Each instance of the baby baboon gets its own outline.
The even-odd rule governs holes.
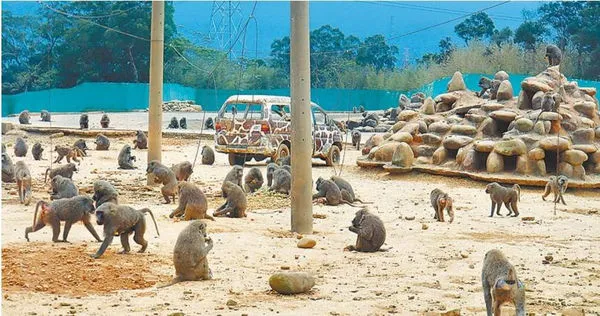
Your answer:
[[[55,151],[57,152],[58,156],[54,163],[59,163],[62,161],[63,157],[66,157],[67,163],[71,163],[71,159],[76,162],[80,165],[81,163],[78,157],[83,158],[84,154],[82,150],[75,146],[71,147],[63,146],[56,145],[58,146],[55,146]]]
[[[171,121],[170,122],[170,123],[167,128],[172,128],[176,129],[179,128],[179,124],[177,119],[176,117],[172,117]]]
[[[187,122],[185,117],[182,117],[179,122],[179,124],[180,128],[185,129],[187,129]]]
[[[443,213],[444,209],[446,209],[450,218],[449,223],[452,223],[454,219],[453,201],[451,197],[446,193],[437,188],[431,191],[430,196],[431,204],[434,209],[434,219],[440,222],[444,222],[444,217]]]
[[[554,194],[554,198],[553,202],[556,203],[560,201],[565,205],[567,204],[564,200],[563,195],[566,190],[568,186],[568,179],[565,175],[561,175],[557,177],[555,176],[551,176],[545,187],[545,190],[543,194],[542,198],[545,202],[545,198],[552,192]]]
[[[96,150],[108,150],[110,146],[110,142],[108,138],[102,134],[98,134],[96,137],[96,139],[94,142],[96,145]]]
[[[261,188],[264,182],[262,174],[260,170],[256,167],[252,167],[248,172],[244,178],[245,190],[247,192],[253,193]]]
[[[207,280],[212,279],[212,272],[208,266],[207,255],[213,246],[213,242],[211,238],[207,237],[206,228],[206,224],[201,221],[197,220],[190,223],[185,229],[181,231],[177,239],[173,254],[173,261],[176,272],[176,277],[168,284],[158,287],[160,288],[172,285],[184,281],[188,281]]]
[[[43,201],[38,202],[35,209],[33,225],[25,229],[25,238],[29,242],[28,234],[39,230],[47,225],[51,225],[53,232],[52,242],[59,242],[58,238],[60,231],[60,222],[65,220],[65,223],[62,242],[66,242],[72,224],[81,221],[98,242],[101,240],[90,222],[90,215],[94,213],[94,207],[92,199],[87,196],[80,195],[75,197],[56,200],[50,203]],[[41,205],[41,211],[38,217],[38,210]]]
[[[135,169],[137,168],[133,165],[132,161],[136,161],[136,157],[131,154],[131,146],[126,144],[122,149],[119,154],[118,157],[118,161],[119,169]]]
[[[30,172],[27,166],[24,161],[18,161],[14,167],[14,172],[17,185],[18,192],[20,203],[25,205],[29,205],[31,198],[31,184],[32,180]]]
[[[359,131],[352,131],[351,135],[352,137],[352,145],[358,150],[360,150],[361,134]]]
[[[186,161],[181,163],[173,165],[171,169],[175,174],[177,180],[180,181],[188,181],[190,177],[193,172],[193,168],[191,163],[188,161]]]
[[[146,230],[146,226],[145,213],[150,213],[158,235],[160,236],[154,216],[150,209],[146,208],[138,210],[128,206],[120,205],[108,202],[103,204],[96,211],[97,225],[103,225],[104,239],[97,253],[90,256],[94,258],[99,258],[105,251],[112,242],[114,236],[119,235],[123,249],[120,253],[129,253],[130,247],[128,238],[131,233],[134,233],[133,241],[142,246],[138,252],[142,254],[146,250],[148,243],[144,238],[144,234]]]
[[[495,182],[487,184],[485,192],[490,194],[490,198],[492,203],[490,217],[493,217],[494,213],[494,209],[497,205],[496,215],[500,216],[499,212],[503,203],[510,212],[506,215],[510,215],[514,212],[513,217],[517,217],[519,214],[517,203],[520,199],[520,187],[518,184],[514,184],[512,188],[506,188]]]
[[[7,153],[2,153],[2,182],[7,183],[11,183],[15,181],[14,166],[14,165],[11,159]]]
[[[270,188],[272,184],[274,173],[278,168],[277,164],[273,163],[269,163],[267,166],[267,186]]]
[[[99,180],[94,183],[94,194],[92,198],[96,203],[96,208],[100,207],[103,204],[109,202],[116,204],[118,204],[118,193],[112,184],[103,180]]]
[[[213,150],[210,146],[204,145],[201,152],[202,158],[202,164],[207,165],[213,165],[215,160],[215,155]]]
[[[68,163],[67,165],[61,166],[51,169],[50,168],[46,169],[44,182],[48,182],[47,181],[49,175],[51,180],[53,178],[57,175],[60,175],[67,178],[72,179],[73,173],[73,172],[77,171],[77,166],[73,163]]]
[[[561,49],[554,45],[547,45],[546,50],[545,58],[548,62],[550,67],[551,66],[556,66],[560,64],[562,58],[562,54]]]
[[[541,105],[541,110],[536,119],[534,123],[534,125],[538,122],[539,118],[543,112],[557,112],[560,104],[562,100],[562,98],[560,94],[549,91],[544,94],[542,98]]]
[[[74,143],[74,147],[76,147],[81,150],[84,156],[87,157],[87,150],[89,149],[86,144],[85,140],[81,139],[79,139]]]
[[[163,184],[163,187],[161,188],[161,192],[165,200],[165,204],[169,204],[171,202],[169,197],[172,197],[175,203],[175,196],[177,193],[177,180],[173,171],[162,164],[155,160],[149,162],[146,172],[153,174],[155,182]]]
[[[214,218],[206,213],[208,208],[207,200],[204,194],[195,184],[187,182],[181,182],[178,184],[179,200],[179,205],[169,216],[169,218],[178,217],[183,217],[184,220],[205,219],[215,220]]]
[[[110,123],[110,119],[107,114],[103,114],[101,118],[100,123],[102,128],[108,128]]]
[[[147,149],[147,138],[144,132],[140,130],[136,131],[136,139],[133,141],[134,145],[134,149]]]
[[[51,116],[50,112],[46,111],[47,110],[42,110],[40,113],[41,121],[48,122],[52,121],[51,120]]]
[[[347,246],[344,250],[350,251],[369,252],[374,252],[379,251],[381,246],[384,244],[386,237],[386,231],[383,223],[379,217],[371,213],[366,209],[362,209],[357,211],[350,227],[349,230],[357,234],[356,244]]]
[[[19,137],[16,140],[14,147],[14,153],[16,157],[25,157],[28,151],[28,146],[23,138]]]
[[[234,165],[232,169],[230,171],[226,176],[223,182],[223,185],[227,182],[229,181],[237,185],[241,188],[242,188],[243,184],[242,185],[243,175],[243,167],[242,167],[238,165]],[[223,190],[223,197],[227,197],[225,190]]]
[[[228,197],[227,198],[226,202],[216,210],[213,214],[214,217],[222,216],[224,215],[229,217],[236,218],[246,217],[247,200],[244,192],[241,187],[234,183],[229,181],[225,181],[222,186],[222,189],[225,194],[223,195]]]
[[[63,177],[59,175],[54,176],[51,181],[52,193],[50,199],[52,200],[56,200],[64,198],[70,198],[78,195],[78,190],[71,179]]]
[[[318,192],[312,197],[315,202],[319,202],[334,206],[338,205],[341,203],[345,203],[354,207],[355,205],[351,204],[351,202],[344,199],[341,192],[339,188],[333,181],[324,179],[319,177],[316,182],[316,189]]]
[[[82,129],[88,129],[89,123],[89,119],[87,114],[81,114],[79,122],[81,130]]]
[[[206,119],[205,124],[205,128],[208,129],[214,129],[214,122],[213,118],[210,117]]]
[[[284,157],[276,159],[276,164],[280,166],[291,166],[291,155],[289,155]]]
[[[514,304],[516,311],[516,315],[521,316],[525,316],[525,288],[523,283],[519,281],[514,266],[508,260],[500,250],[493,249],[487,252],[484,258],[482,273],[482,284],[487,313],[488,316],[501,316],[501,306],[505,303],[510,303]]]
[[[38,160],[38,161],[42,159],[42,154],[44,149],[43,149],[42,145],[38,142],[37,142],[33,145],[32,149],[32,153],[34,160]]]
[[[291,173],[284,166],[275,170],[273,173],[273,177],[272,184],[269,188],[269,191],[273,191],[284,194],[289,195],[291,188]]]
[[[25,110],[21,112],[19,116],[19,123],[22,124],[31,124],[30,121],[31,117],[30,114],[28,110]]]

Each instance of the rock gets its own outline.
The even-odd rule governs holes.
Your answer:
[[[559,113],[553,112],[542,112],[537,118],[538,120],[545,121],[554,121],[561,120],[562,118],[562,117]]]
[[[364,126],[367,127],[371,127],[375,128],[377,126],[378,122],[375,120],[371,119],[367,119],[366,121],[365,119]]]
[[[348,120],[347,122],[346,120],[346,125],[349,130],[352,130],[361,126],[363,124],[359,121],[355,120]]]
[[[528,152],[528,158],[532,160],[541,160],[545,158],[545,152],[543,149],[539,148],[534,148]]]
[[[583,127],[592,128],[596,126],[595,122],[589,118],[580,116],[579,118],[581,121],[581,127]]]
[[[488,156],[486,163],[486,171],[490,173],[495,173],[502,172],[504,169],[504,161],[503,157],[499,154],[495,152],[491,152]]]
[[[513,112],[504,110],[498,110],[491,113],[490,112],[490,116],[494,119],[502,121],[509,122],[513,121],[516,118],[517,114]]]
[[[515,128],[521,132],[528,132],[532,130],[533,128],[533,121],[529,120],[531,119],[524,118],[520,118],[515,121]]]
[[[552,87],[541,80],[535,77],[529,77],[522,81],[521,85],[522,89],[527,91],[527,92],[532,94],[532,95],[539,91],[547,92],[553,90],[553,87]]]
[[[582,180],[586,180],[586,172],[584,167],[582,166],[584,165],[576,165],[578,166],[573,166],[573,173],[572,177],[578,179]]]
[[[569,308],[561,311],[561,315],[564,316],[584,316],[586,315],[584,310],[581,308]]]
[[[373,156],[376,161],[379,161],[390,162],[392,159],[393,154],[399,144],[404,144],[402,143],[394,142],[390,142],[382,145],[375,151]]]
[[[518,97],[517,104],[517,108],[522,110],[526,110],[531,109],[532,105],[531,104],[531,100],[528,95],[524,90],[521,90]]]
[[[509,74],[504,71],[498,71],[494,76],[494,80],[504,81],[505,80],[509,80]]]
[[[402,167],[411,167],[413,163],[414,159],[414,154],[412,150],[408,144],[404,143],[400,143],[396,148],[393,154],[392,161],[392,165]]]
[[[543,135],[547,134],[548,131],[545,127],[544,121],[538,121],[534,126],[533,131],[538,134]]]
[[[543,97],[545,93],[543,91],[539,91],[535,93],[531,101],[531,109],[536,110],[537,110],[541,109],[541,105]]]
[[[465,146],[467,147],[463,147],[457,150],[457,153],[455,159],[456,163],[460,165],[462,164],[466,155],[467,151],[472,149],[472,146]]]
[[[398,101],[398,107],[401,107],[399,108],[404,109],[410,106],[411,101],[405,94],[401,94]]]
[[[3,135],[12,130],[15,129],[15,124],[8,122],[2,122],[1,125],[1,134]]]
[[[469,121],[474,123],[477,124],[478,124],[484,121],[484,120],[488,117],[484,115],[467,113],[465,116]]]
[[[408,121],[418,116],[419,114],[418,112],[411,110],[402,110],[398,115],[398,120],[401,121]]]
[[[522,155],[527,152],[527,148],[525,144],[522,140],[514,138],[516,139],[505,140],[499,141],[495,143],[494,150],[495,152],[505,156],[509,156]]]
[[[578,150],[567,150],[563,152],[562,151],[560,158],[561,161],[564,161],[574,166],[578,166],[588,159],[588,158],[587,154],[582,151]]]
[[[422,156],[429,157],[433,156],[433,154],[437,148],[437,147],[425,145],[418,145],[416,151],[417,156]]]
[[[490,112],[504,109],[505,107],[504,105],[497,103],[486,103],[481,106],[481,109],[487,112]]]
[[[449,124],[439,121],[441,122],[435,122],[430,124],[428,128],[429,132],[436,133],[440,135],[442,135],[449,131],[451,127]]]
[[[531,172],[530,164],[529,163],[528,156],[524,154],[517,157],[515,172],[517,173],[524,174],[530,174]]]
[[[587,154],[591,154],[596,152],[599,148],[596,145],[592,144],[576,144],[578,145],[574,145],[571,147],[575,150],[578,150],[583,152]]]
[[[417,134],[419,130],[419,126],[420,126],[418,122],[410,122],[412,123],[407,123],[404,127],[399,130],[402,132],[406,132],[412,135],[416,135]]]
[[[405,220],[414,220],[415,218],[415,216],[405,216],[405,218],[404,216]]]
[[[496,142],[491,140],[479,140],[474,143],[474,147],[476,151],[481,152],[491,152],[494,148]]]
[[[237,306],[238,304],[237,302],[231,299],[229,299],[226,303],[227,306]]]
[[[467,258],[469,257],[468,253],[467,253],[463,251],[462,252],[461,250],[460,255],[462,258]]]
[[[400,121],[396,123],[392,126],[392,130],[394,133],[398,131],[404,127],[407,123],[404,121]]]
[[[501,136],[498,131],[497,124],[496,120],[493,119],[488,117],[481,123],[478,129],[480,131],[486,136],[495,137]]]
[[[449,92],[450,92],[462,90],[466,90],[466,86],[462,75],[459,71],[456,71],[453,75],[447,86],[448,93]]]
[[[442,143],[445,148],[447,149],[456,150],[467,145],[473,141],[473,138],[466,136],[452,135],[450,135],[445,137]]]
[[[316,245],[316,241],[313,239],[306,237],[304,237],[298,241],[297,246],[299,248],[312,248]]]
[[[559,148],[559,151],[563,151],[569,149],[571,146],[570,142],[566,139],[562,137],[550,136],[545,138],[540,141],[539,146],[543,149],[547,151],[555,151]]]
[[[438,145],[440,144],[442,140],[441,137],[435,134],[431,133],[424,133],[426,134],[422,134],[421,137],[423,141],[423,143],[430,145]]]
[[[520,219],[523,221],[535,221],[535,217],[527,216],[523,217]]]
[[[600,127],[597,127],[595,130],[595,137],[596,139],[600,139]]]
[[[458,93],[445,93],[439,95],[435,97],[434,102],[436,102],[436,112],[441,112],[438,108],[440,103],[451,106],[453,104],[459,99],[461,95]]]
[[[413,140],[413,138],[411,134],[406,132],[400,131],[398,131],[389,138],[388,140],[398,142],[411,143]]]
[[[559,174],[563,175],[569,178],[572,178],[573,176],[573,166],[568,163],[564,162],[562,162],[558,164]]]
[[[381,124],[379,125],[372,130],[377,133],[382,133],[386,132],[392,127],[385,124]]]
[[[477,132],[477,130],[475,127],[468,125],[453,125],[451,128],[451,132],[455,134],[470,136],[474,136]]]
[[[435,104],[434,100],[430,97],[428,97],[424,102],[422,108],[421,106],[421,111],[425,114],[430,115],[435,114]]]
[[[581,129],[577,130],[571,134],[572,140],[574,144],[589,144],[594,141],[595,134],[593,129],[591,128],[583,128],[585,129]]]
[[[371,126],[365,126],[367,127],[363,127],[361,131],[360,129],[361,132],[370,133],[374,132],[375,130],[375,128]]]
[[[418,122],[419,126],[418,129],[419,133],[423,134],[428,132],[428,127],[425,121],[421,120],[419,121]]]
[[[460,163],[463,169],[467,171],[476,171],[477,169],[477,163],[475,159],[476,155],[476,153],[474,149],[470,149],[469,151],[468,149],[464,155],[464,157]],[[464,149],[464,147],[459,150],[460,151]],[[457,156],[457,163],[458,161],[458,154]]]
[[[289,295],[292,294],[297,294],[307,292],[315,285],[315,281],[314,277],[309,274],[305,272],[280,272],[272,275],[269,279],[269,284],[272,289],[281,294]]]
[[[536,160],[538,161],[534,161],[533,165],[537,174],[541,176],[546,176],[546,165],[544,160]]]
[[[575,103],[574,108],[577,111],[586,116],[590,118],[594,117],[597,110],[597,108],[596,104],[592,102],[587,101],[585,102],[581,102]]]
[[[595,152],[590,154],[589,157],[590,161],[594,163],[600,163],[600,150],[599,150]]]
[[[443,147],[440,147],[433,153],[432,158],[432,163],[436,165],[440,165],[441,164],[447,159],[448,153],[446,149],[442,146]]]
[[[422,230],[427,230],[429,228],[428,224],[422,223]]]
[[[513,96],[513,89],[511,84],[509,80],[505,80],[501,82],[501,83],[498,90],[496,99],[499,101],[503,101],[512,100]]]

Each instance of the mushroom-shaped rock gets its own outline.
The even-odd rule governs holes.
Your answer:
[[[422,108],[421,106],[421,111],[425,114],[430,115],[435,114],[435,104],[434,100],[430,97],[428,97],[424,102]]]
[[[533,121],[527,118],[520,118],[515,121],[515,127],[518,131],[523,132],[528,132],[532,130],[533,128]]]
[[[494,119],[502,121],[509,122],[513,121],[516,117],[518,115],[514,112],[505,110],[498,110],[491,113],[490,112],[490,116]]]
[[[474,136],[477,132],[477,130],[475,127],[468,125],[453,125],[451,128],[451,132],[455,134],[470,136]]]
[[[408,121],[418,116],[419,114],[418,112],[411,110],[402,110],[398,115],[398,120],[403,121]]]
[[[583,102],[581,102],[575,103],[574,108],[575,110],[584,115],[590,118],[594,117],[597,110],[597,107],[595,103],[587,101]]]
[[[509,76],[507,72],[503,71],[498,71],[494,76],[494,80],[504,81],[505,80],[509,80]]]
[[[444,122],[440,121],[439,122],[435,122],[430,124],[428,130],[429,128],[429,132],[436,133],[440,135],[442,135],[449,131],[451,127],[450,125]]]
[[[506,80],[502,81],[498,89],[497,95],[496,99],[499,101],[504,101],[511,100],[513,97],[513,89],[511,84],[509,80]]]
[[[563,151],[569,149],[571,146],[570,141],[562,137],[549,136],[541,140],[540,141],[539,146],[543,149],[547,151],[556,151],[558,147],[558,151]]]
[[[407,132],[399,131],[394,134],[388,139],[390,141],[407,143],[411,143],[413,140],[413,138],[411,134]]]
[[[392,161],[392,165],[402,167],[411,167],[413,163],[414,159],[414,154],[412,150],[408,144],[404,143],[400,143],[396,148],[393,154]]]
[[[382,145],[378,147],[376,151],[373,154],[373,158],[378,161],[381,161],[390,162],[392,159],[393,154],[397,146],[403,143],[394,142],[390,142]]]
[[[594,130],[591,128],[583,128],[573,132],[571,136],[574,144],[588,144],[594,141],[595,135]]]
[[[479,152],[492,152],[496,143],[495,141],[489,140],[479,140],[474,143],[474,149]]]
[[[545,152],[543,149],[539,148],[534,148],[528,152],[528,158],[531,160],[541,160],[545,158]]]
[[[490,173],[495,173],[502,172],[504,169],[504,161],[503,156],[495,152],[491,152],[488,156],[486,163],[486,171]]]
[[[486,103],[481,106],[481,109],[487,112],[490,112],[500,110],[505,108],[505,106],[501,104],[497,103]]]
[[[313,276],[308,273],[304,272],[280,272],[272,275],[269,279],[269,284],[272,289],[281,294],[289,295],[292,294],[297,294],[307,292],[315,285],[315,280]]]
[[[467,145],[473,141],[473,138],[467,136],[455,135],[450,135],[446,137],[445,137],[442,143],[445,148],[448,149],[452,150],[456,150]]]
[[[494,152],[495,152],[504,156],[513,156],[522,155],[527,152],[527,148],[525,144],[522,140],[514,138],[516,139],[505,140],[499,141],[495,144],[494,148]]]
[[[564,151],[561,155],[561,161],[564,161],[574,166],[578,166],[583,164],[588,158],[587,154],[585,152],[578,150],[573,150],[568,150]]]
[[[466,90],[466,86],[461,73],[462,72],[456,71],[449,82],[447,88],[448,92],[458,91],[461,90]]]
[[[424,143],[430,145],[438,145],[440,144],[442,140],[441,137],[433,133],[424,133],[426,134],[422,134],[421,137]]]
[[[539,79],[535,77],[529,77],[524,80],[521,84],[522,89],[528,92],[529,93],[535,94],[536,92],[541,91],[545,92],[552,91],[553,89],[550,85]]]

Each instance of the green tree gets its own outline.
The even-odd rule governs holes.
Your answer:
[[[396,46],[387,44],[383,35],[375,35],[365,39],[364,43],[359,47],[356,62],[359,65],[366,65],[373,66],[378,71],[385,69],[392,70],[395,66],[397,59],[398,49]]]
[[[539,7],[538,11],[540,15],[539,21],[552,27],[554,32],[556,43],[558,47],[564,50],[567,45],[571,43],[570,37],[579,30],[583,22],[580,13],[587,4],[587,2],[569,1],[559,1],[555,2],[548,2]]]
[[[506,43],[510,43],[512,39],[513,31],[508,27],[506,27],[500,30],[495,29],[491,37],[491,41],[499,47]]]
[[[455,26],[455,33],[464,40],[467,45],[469,41],[475,39],[482,40],[486,38],[490,38],[493,34],[495,27],[493,22],[489,16],[485,12],[481,12],[472,15],[464,21]]]
[[[543,23],[535,21],[525,21],[516,29],[514,39],[514,43],[521,45],[524,49],[529,50],[535,49],[536,46],[543,41],[543,38],[547,31]]]

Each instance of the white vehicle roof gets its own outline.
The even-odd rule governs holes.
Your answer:
[[[287,104],[291,104],[291,98],[287,96],[260,95],[233,95],[228,98],[225,103],[251,103],[274,104],[280,104],[284,105]],[[312,102],[311,103],[312,106],[318,106],[316,103]]]

